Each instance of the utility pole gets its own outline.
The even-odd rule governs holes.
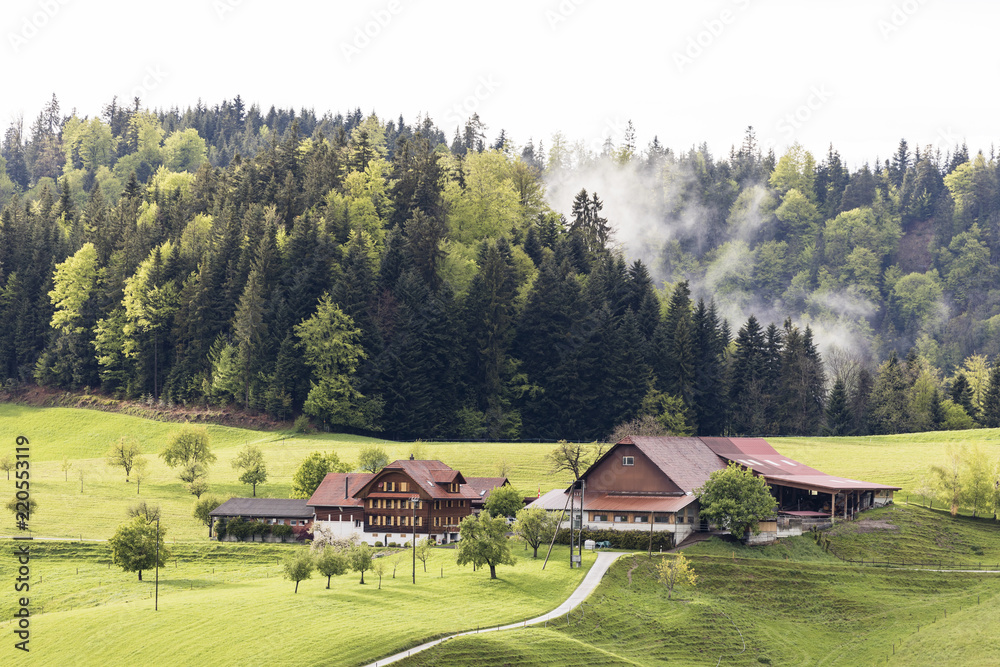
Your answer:
[[[416,545],[415,535],[416,536],[415,514],[416,504],[419,500],[419,496],[414,496],[410,498],[413,515],[412,514],[411,525],[412,533],[411,542],[413,566],[412,571],[412,583],[415,584],[415,579]]]
[[[155,569],[156,574],[155,577],[155,588],[154,611],[158,611],[158,572],[159,550],[159,517],[157,517],[156,532],[156,546]]]

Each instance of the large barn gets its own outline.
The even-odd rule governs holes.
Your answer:
[[[708,527],[701,525],[695,493],[714,471],[723,469],[732,461],[764,478],[770,486],[778,504],[778,515],[773,523],[776,533],[780,526],[798,526],[849,518],[868,508],[888,503],[897,487],[832,476],[781,455],[762,438],[723,438],[630,436],[617,443],[584,472],[575,490],[552,490],[532,504],[551,511],[562,511],[574,505],[574,527],[578,527],[581,503],[583,513],[582,524],[585,529],[634,529],[666,531],[674,534],[674,543],[678,544],[694,531]]]

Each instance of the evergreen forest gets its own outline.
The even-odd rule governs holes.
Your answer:
[[[248,105],[239,97],[211,106],[152,110],[114,100],[96,116],[65,115],[55,95],[35,120],[15,119],[4,131],[0,158],[0,380],[10,396],[33,384],[170,405],[229,405],[287,420],[303,414],[324,428],[404,439],[597,440],[630,420],[674,434],[724,435],[871,434],[1000,426],[1000,288],[1000,160],[959,145],[916,147],[901,139],[893,155],[850,168],[833,146],[817,157],[796,143],[779,155],[762,148],[749,127],[741,144],[714,156],[706,144],[677,152],[658,140],[637,147],[634,128],[596,148],[557,134],[539,141],[490,130],[475,113],[450,137],[429,118],[387,120],[371,112],[329,113]]]

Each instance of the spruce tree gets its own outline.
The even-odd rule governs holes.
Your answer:
[[[973,403],[973,394],[972,389],[964,373],[959,372],[951,385],[950,395],[953,402],[957,405],[961,406],[972,419],[977,420],[978,414]]]
[[[730,432],[740,435],[763,435],[766,425],[767,389],[765,385],[768,362],[764,334],[756,318],[752,314],[737,333],[736,346],[732,367],[730,396],[731,414]]]
[[[870,432],[877,435],[902,433],[908,431],[909,425],[908,402],[906,396],[907,383],[902,365],[893,351],[887,360],[881,364],[872,388],[868,409],[868,421]]]
[[[829,435],[838,436],[843,436],[852,434],[853,416],[850,410],[846,388],[844,381],[839,376],[835,381],[826,408],[826,431]]]
[[[1000,427],[1000,358],[997,358],[994,362],[990,371],[989,382],[988,387],[983,399],[981,419],[983,426],[990,428]]]

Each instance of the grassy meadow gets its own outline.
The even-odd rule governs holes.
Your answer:
[[[122,520],[128,506],[141,498],[161,505],[170,540],[207,540],[207,530],[190,516],[195,499],[157,455],[181,424],[155,421],[127,415],[74,408],[38,408],[0,403],[0,442],[12,446],[17,435],[24,434],[31,440],[32,494],[41,506],[31,527],[37,536],[105,540]],[[391,458],[437,458],[471,476],[494,476],[501,461],[507,463],[512,484],[529,495],[570,484],[567,473],[552,474],[545,458],[554,445],[547,443],[392,442],[343,434],[297,434],[208,425],[212,446],[219,459],[208,470],[209,493],[222,498],[251,495],[251,487],[239,483],[230,462],[242,446],[250,442],[261,446],[268,466],[269,482],[258,487],[257,496],[286,498],[290,496],[292,476],[302,460],[313,451],[335,451],[342,460],[356,462],[361,446],[376,443],[384,447]],[[1000,429],[858,438],[776,438],[769,440],[781,453],[830,473],[901,486],[901,496],[918,487],[930,466],[941,461],[947,446],[978,443],[995,458],[1000,458]],[[123,470],[107,466],[104,455],[110,443],[124,434],[137,437],[150,464],[149,476],[140,486],[126,482]],[[13,531],[12,519],[5,515],[0,522],[0,536]],[[72,465],[68,472],[61,469],[64,458]]]
[[[541,558],[520,557],[516,566],[498,566],[498,580],[489,580],[489,571],[456,566],[454,549],[435,548],[425,571],[418,560],[416,585],[411,581],[411,552],[404,550],[384,557],[389,567],[381,582],[374,571],[366,572],[364,586],[355,572],[333,578],[328,591],[325,578],[316,573],[294,592],[294,583],[283,578],[280,559],[308,547],[276,544],[178,544],[167,567],[160,570],[159,611],[153,611],[154,572],[144,572],[144,581],[109,564],[106,549],[95,543],[34,542],[31,578],[31,654],[17,659],[17,665],[127,664],[353,665],[376,659],[443,634],[526,619],[553,609],[578,585],[587,570],[568,568],[567,547],[557,547],[544,573]],[[0,618],[10,619],[16,599],[13,594],[0,596]],[[12,581],[15,573],[11,558],[0,559],[0,581]],[[0,663],[10,664],[11,646],[0,646]],[[10,636],[12,623],[0,622],[0,634]],[[585,567],[593,563],[593,556],[585,553]]]
[[[17,660],[26,664],[362,664],[445,634],[529,618],[554,608],[576,587],[584,572],[567,568],[565,547],[558,547],[547,570],[521,552],[517,567],[498,567],[499,581],[456,564],[454,550],[436,549],[425,575],[418,561],[417,585],[411,584],[408,553],[404,551],[394,580],[389,573],[380,591],[372,571],[362,587],[355,573],[335,578],[329,591],[318,574],[298,588],[281,576],[280,559],[305,547],[288,544],[221,544],[208,540],[207,529],[190,515],[195,500],[157,454],[181,425],[119,414],[69,408],[39,408],[0,404],[0,445],[7,451],[18,434],[30,437],[32,495],[40,504],[32,522],[34,536],[67,539],[32,543],[32,653]],[[767,547],[746,547],[716,538],[686,550],[701,579],[670,602],[652,578],[652,564],[642,555],[621,559],[582,609],[547,626],[457,639],[404,662],[408,665],[655,665],[764,664],[839,665],[914,664],[957,665],[1000,664],[1000,642],[984,642],[1000,616],[1000,575],[920,572],[849,565],[838,558],[943,563],[973,567],[1000,563],[1000,524],[901,503],[828,530],[829,551],[810,537],[788,539]],[[293,472],[311,451],[335,451],[342,460],[353,462],[364,444],[379,443],[392,458],[437,458],[471,476],[493,476],[504,461],[513,484],[527,494],[568,485],[568,475],[550,473],[546,457],[553,444],[393,442],[340,434],[296,434],[208,425],[212,447],[219,459],[209,470],[210,493],[222,498],[250,495],[229,463],[246,442],[262,447],[270,479],[256,490],[258,497],[289,497]],[[779,452],[830,473],[902,486],[899,501],[919,486],[930,465],[941,462],[948,445],[979,444],[994,458],[1000,458],[1000,429],[866,438],[770,438]],[[110,565],[106,540],[138,498],[161,506],[172,557],[160,577],[160,611],[152,612],[152,572],[142,582]],[[123,434],[137,437],[152,467],[140,489],[103,460],[108,444]],[[9,540],[0,540],[0,581],[12,581],[16,571]],[[0,618],[9,620],[17,599],[13,592],[0,596]],[[11,515],[0,518],[0,536],[15,532]],[[9,498],[15,487],[0,475],[0,494]],[[0,633],[9,636],[11,622],[0,620]],[[9,646],[2,646],[0,663],[8,665]]]
[[[669,602],[664,588],[655,581],[652,562],[643,554],[624,558],[615,564],[583,608],[543,627],[455,639],[401,663],[404,667],[485,664],[548,665],[717,665],[792,665],[1000,665],[1000,642],[996,642],[996,618],[1000,617],[1000,574],[966,574],[848,566],[821,548],[810,536],[802,536],[765,547],[748,547],[714,538],[684,551],[699,577],[696,587],[679,587]],[[915,506],[872,511],[873,518],[889,525],[939,521],[945,531],[969,532],[968,520],[932,513]],[[883,530],[888,548],[911,559],[935,542],[891,530]],[[993,554],[1000,548],[1000,529],[982,522],[975,539]],[[854,534],[834,534],[830,536],[833,547],[845,550],[856,541]],[[961,545],[955,549],[968,557],[976,555]]]
[[[127,508],[140,499],[160,505],[170,540],[207,540],[207,529],[190,516],[196,500],[157,455],[181,424],[147,420],[138,417],[73,408],[39,408],[0,404],[0,445],[13,449],[15,437],[22,434],[30,439],[32,492],[40,507],[31,524],[35,535],[82,539],[106,539],[124,519]],[[290,497],[292,476],[302,461],[311,451],[335,451],[343,461],[355,462],[362,445],[380,444],[392,459],[410,456],[439,459],[471,476],[495,476],[501,459],[509,463],[511,483],[528,494],[570,484],[566,473],[551,475],[545,457],[554,445],[542,443],[400,443],[343,434],[296,434],[208,425],[211,445],[218,458],[208,471],[209,493],[223,498],[252,495],[250,486],[239,483],[231,461],[247,442],[260,446],[267,462],[269,481],[256,489],[258,497]],[[149,476],[139,485],[125,482],[124,470],[107,466],[104,455],[110,443],[124,434],[137,437],[150,464]],[[13,518],[5,514],[0,521],[0,536],[13,532]],[[73,465],[67,473],[61,469],[64,457]],[[0,490],[6,481],[0,475]]]

